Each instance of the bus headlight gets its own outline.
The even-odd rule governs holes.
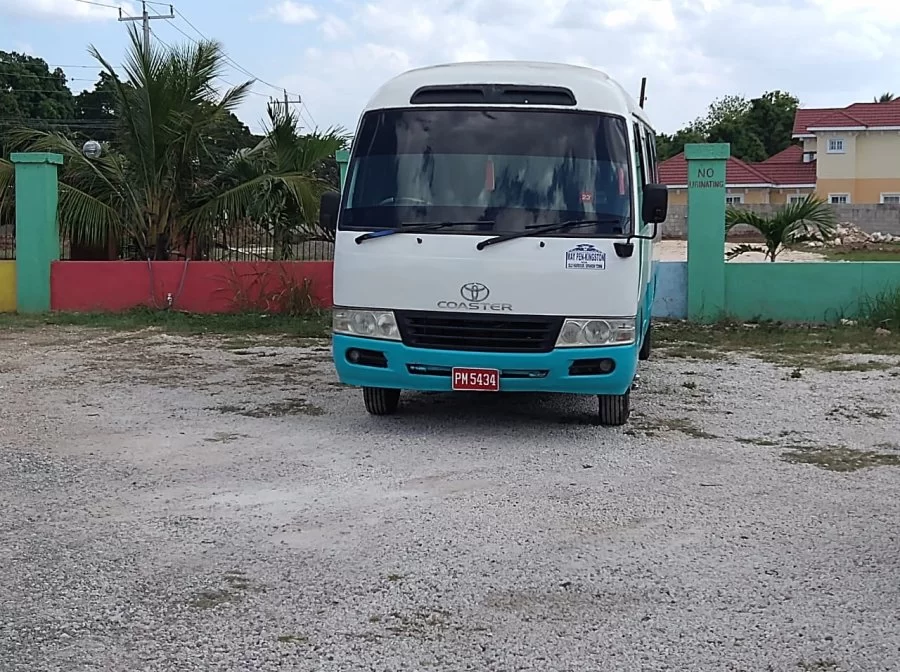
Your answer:
[[[333,333],[388,340],[401,340],[395,317],[391,310],[334,309],[332,315],[333,319],[332,323]]]
[[[635,318],[597,318],[593,319],[585,318],[570,318],[565,320],[558,336],[555,347],[584,347],[614,345],[627,345],[635,342],[636,326]]]

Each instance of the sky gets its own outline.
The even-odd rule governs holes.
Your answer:
[[[152,20],[154,39],[170,44],[205,38],[219,40],[230,59],[220,86],[256,79],[252,92],[236,113],[254,132],[263,129],[267,99],[288,90],[306,126],[341,127],[352,132],[369,97],[385,80],[408,69],[437,63],[493,59],[547,60],[596,67],[619,81],[637,98],[642,75],[648,77],[646,109],[656,129],[670,134],[704,113],[710,102],[724,95],[756,96],[776,88],[794,93],[805,107],[833,107],[869,100],[887,90],[900,95],[900,1],[893,0],[452,0],[174,0],[175,20]],[[131,17],[140,15],[140,2],[105,0],[0,0],[0,50],[24,52],[65,68],[74,92],[91,88],[99,70],[87,50],[92,43],[106,59],[120,63],[127,43],[126,23],[117,21],[119,5]],[[150,4],[150,13],[168,13],[168,4]]]

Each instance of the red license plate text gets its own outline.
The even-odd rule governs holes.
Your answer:
[[[452,389],[455,391],[479,391],[496,392],[500,390],[499,379],[499,371],[491,369],[459,368],[452,368]]]

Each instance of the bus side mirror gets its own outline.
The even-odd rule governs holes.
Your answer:
[[[340,193],[333,191],[327,191],[320,196],[319,224],[323,231],[332,232],[336,231],[337,220],[340,204]]]
[[[642,218],[646,224],[659,224],[665,221],[667,217],[668,193],[667,186],[663,184],[646,184],[643,189]]]

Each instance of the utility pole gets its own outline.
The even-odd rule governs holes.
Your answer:
[[[299,95],[296,100],[290,100],[286,88],[283,92],[284,97],[283,101],[272,100],[273,103],[279,105],[284,105],[285,113],[289,113],[289,105],[302,105],[302,99]]]
[[[119,15],[118,22],[127,21],[125,22],[141,21],[143,29],[143,45],[145,54],[149,53],[150,45],[150,20],[159,19],[174,19],[175,17],[173,5],[169,5],[170,11],[168,15],[149,15],[148,13],[146,0],[142,0],[142,16],[138,17],[123,17],[121,8],[119,8]]]

